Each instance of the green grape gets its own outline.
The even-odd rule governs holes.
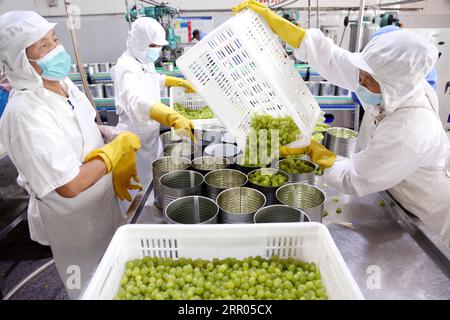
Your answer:
[[[270,172],[263,172],[260,170],[254,172],[249,175],[249,181],[257,185],[259,185],[267,187],[278,187],[282,185],[288,181],[287,177],[283,175],[278,173],[274,174]]]
[[[166,258],[145,258],[141,260],[134,260],[127,263],[124,274],[121,279],[119,288],[115,298],[119,300],[164,300],[171,299],[175,300],[186,299],[242,299],[246,300],[263,299],[327,299],[328,297],[318,269],[313,263],[305,263],[292,258],[280,259],[277,255],[267,259],[257,256],[240,260],[233,258],[207,260],[201,259],[196,260],[181,258],[177,260]],[[267,176],[261,175],[259,177],[265,180]]]
[[[189,119],[193,120],[198,119],[210,119],[215,117],[213,113],[209,107],[207,106],[197,109],[193,109],[185,107],[180,104],[176,103],[173,108],[182,115]]]

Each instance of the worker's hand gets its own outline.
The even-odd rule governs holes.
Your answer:
[[[116,194],[119,199],[123,201],[124,200],[131,202],[132,198],[128,190],[132,190],[134,189],[141,190],[142,188],[140,184],[132,184],[131,179],[133,178],[135,182],[139,182],[139,178],[137,174],[136,163],[136,153],[134,150],[123,156],[112,171],[113,181],[113,186]]]
[[[101,159],[104,161],[107,168],[107,173],[111,172],[116,166],[118,164],[122,157],[127,156],[139,150],[141,146],[139,137],[133,133],[127,131],[122,132],[111,142],[98,149],[95,149],[88,154],[85,158],[85,162],[88,162],[94,159]]]
[[[155,103],[151,108],[149,114],[150,118],[153,119],[166,126],[173,127],[177,134],[187,134],[193,142],[195,141],[193,133],[194,125],[191,121],[173,109],[161,103]]]
[[[186,93],[195,93],[196,91],[194,87],[186,80],[176,77],[169,76],[165,76],[165,86],[170,87],[184,87]]]
[[[116,138],[120,132],[116,127],[107,125],[98,125],[100,131],[105,142],[105,143],[109,143],[110,142]]]
[[[266,6],[257,1],[253,0],[246,0],[234,7],[232,7],[233,12],[239,12],[245,9],[250,9],[254,11],[263,17],[267,22],[273,31],[275,33],[287,43],[294,48],[298,48],[300,45],[307,31],[295,25],[275,13]]]
[[[301,148],[289,148],[285,146],[280,147],[280,156],[297,155],[306,154],[310,156],[312,162],[316,163],[323,169],[332,167],[336,159],[336,155],[321,144],[315,141],[316,140],[312,140],[309,146]]]

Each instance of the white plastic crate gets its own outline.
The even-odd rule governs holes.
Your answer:
[[[186,93],[184,87],[170,87],[170,107],[174,108],[177,103],[186,108],[193,109],[199,109],[209,105],[202,96],[198,93]],[[192,120],[196,128],[201,129],[206,126],[219,126],[221,125],[220,121],[216,118],[209,119],[202,119]]]
[[[184,75],[205,99],[217,117],[236,138],[238,145],[244,150],[246,141],[246,137],[251,129],[250,123],[254,114],[269,114],[276,117],[290,115],[296,123],[302,134],[301,139],[288,145],[292,147],[305,146],[309,143],[315,124],[320,112],[320,108],[294,65],[293,61],[288,57],[279,40],[264,20],[251,10],[246,10],[231,18],[214,30],[177,60],[177,65]]]
[[[363,299],[363,296],[346,265],[327,228],[321,223],[305,223],[246,224],[224,225],[126,225],[118,229],[111,242],[101,262],[83,295],[81,299],[113,299],[118,291],[120,284],[120,280],[125,270],[125,264],[130,260],[149,256],[177,258],[202,258],[206,259],[234,257],[241,259],[251,256],[261,255],[265,259],[277,254],[282,258],[292,257],[307,262],[314,262],[319,268],[325,288],[330,299]]]

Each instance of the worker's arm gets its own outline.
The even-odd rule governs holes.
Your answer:
[[[93,185],[105,175],[107,171],[107,169],[104,161],[97,159],[93,160],[80,166],[80,170],[78,175],[73,179],[69,182],[62,186],[56,189],[56,191],[61,197],[68,198],[73,198],[77,196],[84,191]]]
[[[368,147],[350,158],[339,158],[330,169],[325,170],[324,179],[329,185],[348,194],[356,194],[360,196],[389,189],[393,187],[408,177],[430,159],[438,156],[432,153],[435,140],[439,139],[439,134],[437,129],[430,128],[428,124],[434,120],[426,117],[435,117],[432,113],[424,109],[411,111],[411,110],[400,110],[389,115],[379,124],[375,131]],[[417,126],[421,122],[420,118],[424,120],[421,125]]]
[[[308,62],[312,68],[329,81],[343,88],[354,91],[359,81],[359,70],[351,64],[349,58],[352,53],[337,46],[318,29],[310,29],[306,30],[295,25],[283,18],[263,4],[254,0],[246,0],[232,8],[234,12],[238,12],[244,9],[249,9],[254,11],[264,18],[272,30],[276,34],[287,43],[295,49],[294,53],[299,60]]]
[[[297,59],[308,62],[311,68],[327,80],[332,83],[348,90],[355,91],[359,80],[359,70],[350,61],[350,56],[353,54],[347,50],[341,48],[335,44],[318,29],[308,29],[298,49],[293,50]]]
[[[145,88],[142,82],[138,76],[132,72],[128,71],[123,72],[121,81],[122,85],[117,88],[116,97],[118,97],[121,104],[120,106],[131,119],[136,123],[144,123],[150,120],[148,113],[152,105],[160,101],[156,99],[148,99],[148,93],[144,90],[155,90],[155,88]]]

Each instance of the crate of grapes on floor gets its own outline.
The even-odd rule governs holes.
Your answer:
[[[220,121],[216,118],[213,112],[201,94],[197,93],[187,93],[183,87],[170,87],[170,97],[169,101],[170,103],[170,107],[173,108],[181,114],[192,121],[194,123],[195,127],[200,129],[204,127],[211,126],[217,126],[221,125]]]
[[[244,224],[224,225],[126,225],[118,229],[89,284],[82,295],[81,299],[363,299],[362,294],[345,263],[327,228],[321,224],[312,222],[306,223]]]
[[[251,122],[255,115],[269,115],[275,118],[289,117],[293,120],[300,131],[295,141],[290,142],[290,147],[301,147],[309,144],[316,122],[320,115],[320,108],[293,63],[284,50],[278,38],[263,19],[256,13],[250,10],[246,10],[234,16],[209,33],[203,39],[177,59],[176,63],[183,74],[203,97],[218,119],[222,122],[226,129],[234,135],[241,150],[245,150],[247,137],[252,129]]]

